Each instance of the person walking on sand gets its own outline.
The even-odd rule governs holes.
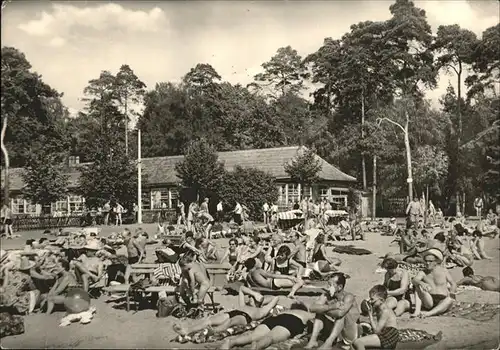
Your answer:
[[[8,240],[13,238],[12,219],[12,212],[10,208],[5,203],[2,207],[1,212],[2,223],[4,227],[4,233]]]
[[[115,221],[115,225],[117,226],[121,226],[122,224],[122,213],[124,212],[124,208],[121,204],[117,202],[115,208],[114,208],[116,216]]]
[[[107,201],[104,205],[102,211],[102,212],[104,216],[104,222],[103,222],[106,227],[109,223],[109,220],[111,209],[110,201]]]
[[[262,209],[263,211],[263,221],[266,226],[269,222],[269,212],[270,208],[268,202],[267,204],[267,200],[263,205]]]
[[[415,311],[410,317],[425,317],[436,316],[444,313],[452,306],[455,296],[457,286],[447,269],[441,265],[444,258],[443,252],[436,248],[431,248],[421,254],[425,262],[425,269],[421,271],[413,278],[412,282],[415,288]]]
[[[420,216],[422,212],[422,208],[420,204],[418,197],[414,197],[413,199],[408,205],[406,209],[407,221],[407,228],[413,228],[417,229],[419,216]]]
[[[219,200],[216,208],[217,212],[217,219],[219,223],[222,223],[224,220],[224,211],[223,204],[222,200]]]
[[[480,221],[482,219],[482,215],[483,201],[481,197],[476,197],[474,201],[474,206],[476,210],[476,215]]]

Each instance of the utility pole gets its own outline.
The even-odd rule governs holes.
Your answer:
[[[138,129],[138,158],[137,163],[138,185],[138,207],[137,222],[138,224],[142,224],[142,180],[141,176],[142,171],[141,156],[141,131],[142,130]]]

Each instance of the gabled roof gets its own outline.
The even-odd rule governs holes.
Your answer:
[[[227,171],[231,171],[238,165],[244,168],[252,167],[267,172],[277,179],[288,179],[289,177],[284,168],[284,164],[292,160],[299,153],[306,147],[293,146],[291,147],[285,147],[236,151],[219,152],[219,159],[224,165]],[[172,184],[179,183],[180,179],[176,176],[175,165],[183,160],[184,156],[177,156],[155,157],[142,159],[142,173],[144,176],[144,184]],[[318,156],[315,156],[321,161],[322,168],[318,176],[323,180],[341,182],[356,182],[355,178],[344,173]],[[23,169],[21,168],[10,169],[10,186],[11,190],[19,190],[23,188],[24,184],[21,176]],[[76,187],[78,184],[79,173],[76,168],[70,175],[70,187]],[[4,176],[2,171],[2,184]]]

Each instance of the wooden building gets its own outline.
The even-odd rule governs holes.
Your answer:
[[[301,188],[300,184],[294,183],[284,169],[284,165],[292,160],[304,147],[293,146],[275,148],[220,152],[219,159],[229,172],[237,166],[257,168],[270,174],[276,179],[279,192],[279,199],[278,206],[283,207],[289,207],[304,197],[320,200],[326,198],[331,202],[347,206],[347,198],[348,188],[356,182],[355,178],[344,173],[318,156],[322,166],[319,176],[320,180],[313,186]],[[142,158],[143,190],[142,206],[144,210],[159,209],[164,205],[168,208],[174,208],[177,204],[180,179],[176,176],[175,165],[182,160],[183,156]],[[11,208],[14,214],[40,215],[41,211],[40,205],[30,203],[22,197],[22,190],[24,186],[21,168],[10,169]],[[71,193],[67,198],[52,204],[51,211],[54,215],[78,214],[82,211],[86,199]],[[79,167],[86,165],[78,163],[78,157],[71,157],[68,165],[69,183],[69,191],[73,190],[78,187]],[[4,175],[2,171],[2,184]]]

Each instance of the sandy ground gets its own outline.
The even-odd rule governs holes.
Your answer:
[[[64,328],[58,326],[60,319],[64,316],[64,312],[56,312],[51,315],[35,314],[25,318],[26,333],[21,335],[3,338],[2,345],[8,348],[164,348],[172,349],[205,348],[205,345],[185,344],[178,344],[170,341],[175,336],[171,326],[178,320],[171,317],[158,319],[153,309],[127,312],[122,308],[117,308],[116,304],[106,303],[106,295],[92,302],[98,308],[94,320],[88,325],[74,324]],[[399,322],[400,327],[422,329],[432,333],[443,332],[443,341],[427,349],[497,349],[499,342],[500,316],[488,322],[477,322],[459,318],[435,317],[423,320],[410,319],[406,313]],[[366,297],[370,287],[382,281],[383,275],[375,273],[380,256],[388,252],[397,252],[399,247],[390,244],[392,238],[369,233],[365,242],[357,241],[354,246],[370,250],[374,254],[361,256],[347,255],[338,255],[343,260],[342,271],[351,275],[345,289],[358,296],[359,300]],[[499,240],[486,238],[487,253],[495,258],[490,261],[476,261],[473,267],[477,274],[485,276],[499,276],[500,245]],[[479,291],[479,292],[466,291],[456,297],[461,301],[500,304],[500,293]],[[26,239],[42,237],[41,231],[33,231],[22,234],[22,238],[1,241],[3,249],[21,247]],[[238,304],[235,296],[222,296],[216,292],[215,300],[228,309]],[[456,280],[462,277],[460,268],[455,268],[450,271]],[[222,250],[227,247],[227,239],[216,240]],[[117,229],[113,227],[103,228],[103,237]],[[141,225],[145,230],[153,233],[155,229],[153,225]],[[284,298],[282,302],[289,305],[290,301]],[[306,297],[298,297],[305,301],[312,299]],[[342,242],[338,244],[352,244],[352,242]],[[136,225],[132,225],[128,228],[135,229]]]

